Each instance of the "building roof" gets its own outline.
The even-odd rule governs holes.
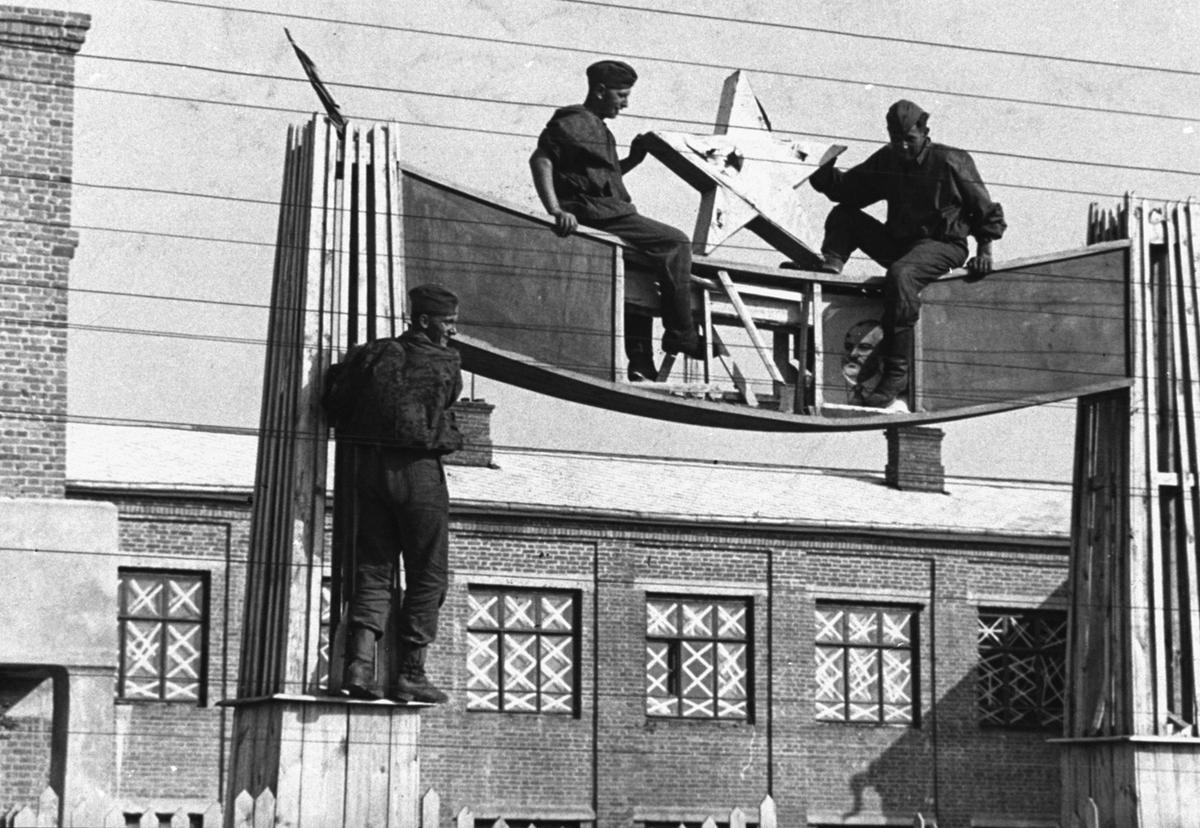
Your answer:
[[[735,526],[749,522],[759,527],[806,528],[842,532],[963,536],[1061,543],[1070,535],[1071,487],[1062,483],[947,477],[947,494],[903,491],[886,486],[881,473],[728,463],[617,457],[583,453],[495,450],[493,467],[446,466],[454,510]],[[253,486],[257,441],[252,435],[73,423],[68,427],[68,482],[77,488],[183,494],[249,494]]]

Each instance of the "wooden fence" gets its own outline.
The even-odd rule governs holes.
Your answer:
[[[98,798],[79,802],[60,824],[59,799],[53,789],[47,788],[36,803],[21,807],[13,806],[0,813],[0,828],[125,828],[134,823],[140,828],[161,828],[164,823],[171,828],[221,828],[225,825],[223,808],[219,802],[212,802],[200,811],[179,808],[172,812],[152,807],[139,814],[109,800]],[[267,788],[256,797],[244,791],[234,799],[230,825],[234,828],[271,828],[276,825],[276,806],[274,793]],[[720,822],[732,828],[746,828],[749,821],[761,828],[778,828],[774,800],[768,795],[760,802],[756,820],[750,820],[746,812],[739,808],[708,816],[700,828],[715,828]],[[421,799],[420,824],[410,828],[439,828],[443,826],[441,800],[438,792],[430,788]],[[448,824],[450,828],[475,828],[480,819],[469,807],[462,807]],[[517,817],[498,817],[489,828],[523,828],[537,823],[536,819]],[[923,821],[919,825],[933,825]]]

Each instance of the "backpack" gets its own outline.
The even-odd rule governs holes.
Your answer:
[[[446,453],[461,448],[462,438],[449,408],[460,391],[459,357],[456,351],[434,347],[418,341],[387,338],[364,343],[351,349],[342,363],[331,367],[322,401],[330,423],[341,437],[393,446]]]

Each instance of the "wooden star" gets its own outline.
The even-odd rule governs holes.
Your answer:
[[[703,195],[693,240],[696,250],[706,256],[745,226],[802,267],[816,267],[820,261],[797,190],[820,166],[835,159],[846,147],[788,140],[774,135],[767,115],[740,69],[725,80],[714,135],[702,135],[655,131],[647,134],[647,151]]]

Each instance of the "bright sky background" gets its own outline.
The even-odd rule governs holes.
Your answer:
[[[74,219],[82,240],[71,270],[70,414],[246,428],[256,427],[285,131],[319,106],[282,32],[287,25],[352,119],[400,121],[405,162],[536,210],[526,159],[552,108],[584,98],[583,68],[601,55],[623,57],[641,73],[630,108],[611,125],[620,143],[649,128],[710,132],[723,78],[735,68],[745,69],[777,132],[849,143],[844,166],[863,160],[884,138],[883,111],[898,97],[910,97],[930,112],[933,139],[969,150],[1009,219],[1009,235],[994,250],[1000,260],[1080,247],[1090,201],[1113,207],[1124,191],[1176,200],[1200,192],[1200,17],[1192,0],[967,3],[944,0],[796,4],[793,0],[631,0],[623,6],[555,0],[290,0],[282,4],[255,0],[44,0],[36,5],[90,12],[93,25],[77,63]],[[476,392],[497,405],[493,431],[497,444],[883,470],[886,457],[883,433],[792,435],[710,431],[588,409],[477,379]],[[1070,478],[1074,407],[1067,403],[944,426],[947,473],[1061,480]],[[691,231],[699,198],[652,159],[627,178],[641,211]],[[800,30],[795,26],[954,45],[950,48]],[[1076,62],[980,52],[978,48],[1072,58]]]

